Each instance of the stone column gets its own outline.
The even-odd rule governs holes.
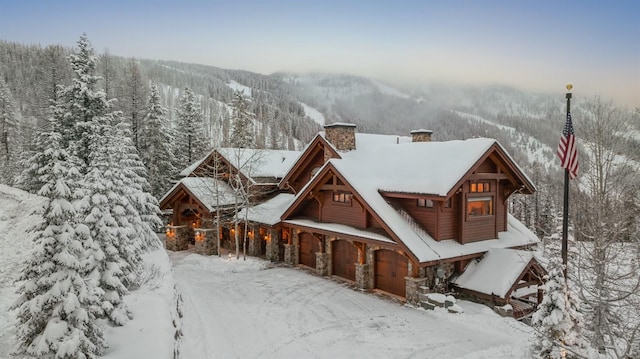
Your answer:
[[[266,259],[273,262],[276,262],[283,259],[278,258],[279,251],[278,250],[278,244],[281,239],[279,230],[269,229],[268,233],[268,237],[266,245]]]
[[[298,264],[297,257],[297,245],[291,244],[285,244],[284,247],[285,251],[284,252],[284,260],[286,264],[294,265]]]
[[[187,250],[190,236],[191,232],[192,234],[192,229],[188,226],[179,226],[177,227],[176,228],[176,250]]]
[[[248,254],[252,256],[258,256],[260,253],[260,241],[261,239],[259,233],[259,227],[255,226],[251,226],[250,225],[249,230],[252,235],[248,235]]]
[[[329,271],[330,255],[331,254],[327,253],[316,252],[316,269],[318,274],[322,276],[329,276]]]
[[[419,295],[421,291],[420,287],[426,286],[427,278],[421,278],[405,277],[406,283],[406,299],[407,303],[414,305],[419,305],[420,300]]]
[[[369,287],[370,269],[370,265],[366,263],[355,263],[355,267],[356,271],[355,274],[356,280],[356,284],[358,288],[363,290],[372,289]]]

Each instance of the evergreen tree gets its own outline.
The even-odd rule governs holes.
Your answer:
[[[203,128],[201,108],[192,90],[188,86],[180,99],[180,104],[177,111],[178,119],[178,123],[176,135],[176,157],[177,163],[176,167],[181,168],[185,167],[204,156],[209,147],[207,137]]]
[[[54,105],[54,116],[60,120],[62,139],[62,147],[70,150],[73,155],[80,159],[80,169],[81,173],[86,173],[86,167],[89,161],[89,134],[92,120],[96,117],[105,115],[111,107],[111,101],[107,101],[105,92],[96,89],[96,84],[101,78],[95,75],[96,63],[97,58],[94,54],[86,35],[84,33],[78,42],[79,53],[69,55],[69,60],[74,73],[73,84],[60,90]]]
[[[537,330],[534,348],[538,358],[551,358],[555,359],[576,357],[574,352],[579,352],[585,343],[582,334],[583,320],[580,311],[580,300],[569,288],[563,274],[563,267],[556,256],[551,262],[545,284],[543,285],[544,297],[537,310],[532,317],[532,324]]]
[[[231,147],[247,148],[251,148],[254,146],[253,119],[253,115],[249,108],[249,104],[246,98],[244,96],[242,91],[235,90],[233,100],[231,105],[233,108],[233,123],[232,132],[230,140]]]
[[[9,89],[0,77],[0,164],[4,167],[0,174],[0,183],[7,183],[11,184],[17,170],[15,164],[18,157],[19,151],[18,131],[17,120],[12,97]]]
[[[138,64],[134,59],[130,59],[125,69],[123,86],[119,103],[126,118],[130,124],[132,140],[136,149],[140,150],[141,146],[140,141],[141,130],[144,125],[143,121],[146,111],[145,106],[146,88],[144,84],[144,80]]]
[[[167,110],[161,106],[161,99],[156,84],[152,82],[150,89],[147,112],[141,132],[140,151],[140,157],[148,172],[147,178],[150,185],[150,191],[156,198],[160,198],[171,187],[171,178],[175,174],[176,170],[173,164],[175,160],[174,154],[171,148],[172,138],[169,132],[167,121],[165,117]]]
[[[95,245],[86,226],[80,223],[73,203],[78,199],[77,184],[79,173],[76,167],[70,167],[70,156],[59,146],[63,136],[54,131],[41,133],[41,141],[45,148],[43,155],[45,165],[38,171],[44,184],[39,194],[47,199],[43,213],[43,222],[33,227],[35,247],[19,279],[23,282],[16,293],[21,295],[11,308],[18,309],[16,326],[18,342],[14,352],[44,358],[93,358],[102,353],[106,346],[101,329],[96,321],[102,314],[98,300],[103,294],[92,274],[99,257],[95,256]]]

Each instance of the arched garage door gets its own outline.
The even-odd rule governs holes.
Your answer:
[[[316,237],[309,233],[300,233],[299,240],[299,263],[311,268],[316,269],[316,253],[320,251],[320,241]]]
[[[358,249],[351,243],[344,240],[336,240],[332,242],[332,274],[344,278],[355,281],[355,265],[358,259]]]
[[[396,252],[388,250],[379,250],[375,252],[375,288],[403,297],[406,297],[406,284],[405,277],[408,276],[408,266],[407,258]]]

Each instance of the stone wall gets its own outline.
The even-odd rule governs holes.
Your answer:
[[[371,275],[371,265],[366,263],[362,264],[356,262],[355,267],[356,271],[355,272],[356,282],[356,286],[360,289],[366,290],[372,288],[369,286]]]
[[[217,255],[218,251],[216,233],[216,229],[196,229],[195,232],[196,237],[195,246],[195,252],[199,254],[206,255]]]
[[[422,293],[422,288],[426,286],[428,278],[420,278],[406,277],[406,292],[405,294],[406,298],[406,302],[415,305],[419,305],[420,301],[420,293]]]

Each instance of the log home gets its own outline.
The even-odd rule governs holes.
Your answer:
[[[340,278],[362,289],[379,291],[418,305],[423,296],[431,292],[447,292],[452,288],[494,305],[518,307],[517,316],[527,315],[537,303],[537,293],[544,271],[533,257],[522,267],[504,259],[514,257],[516,251],[537,244],[539,240],[533,233],[508,213],[507,200],[514,193],[532,194],[536,187],[496,140],[480,138],[459,141],[431,141],[431,131],[417,129],[408,137],[356,133],[354,124],[337,123],[325,126],[325,132],[317,135],[290,165],[278,184],[281,193],[243,211],[241,215],[251,222],[250,240],[254,249],[253,254],[263,254],[269,259],[307,267],[322,275]],[[508,265],[515,269],[509,277],[495,278],[510,289],[499,293],[491,292],[491,280],[481,283],[461,276],[483,268],[492,268]],[[492,250],[503,250],[506,255],[485,255]]]

